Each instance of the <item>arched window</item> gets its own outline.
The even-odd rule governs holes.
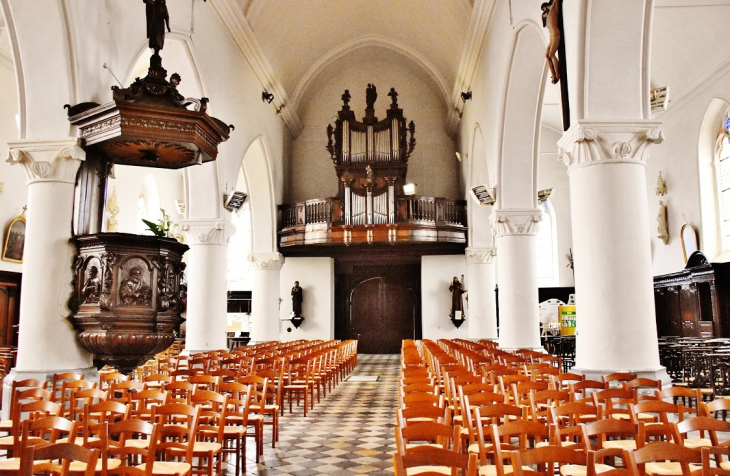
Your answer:
[[[250,290],[250,280],[248,256],[252,250],[251,223],[251,214],[249,202],[247,200],[238,212],[231,215],[231,221],[237,231],[230,237],[228,244],[228,260],[227,279],[229,289],[236,290]]]
[[[716,144],[715,167],[715,174],[716,178],[718,206],[721,240],[721,250],[724,252],[730,250],[730,118],[726,112],[719,131]]]
[[[558,282],[557,257],[557,230],[555,212],[551,203],[547,201],[538,205],[542,216],[537,237],[538,243],[538,285],[541,287],[557,286]]]

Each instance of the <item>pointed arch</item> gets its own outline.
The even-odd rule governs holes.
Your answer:
[[[468,246],[473,247],[493,247],[493,237],[489,225],[489,217],[493,207],[477,204],[470,194],[470,189],[478,185],[486,184],[493,188],[493,177],[490,177],[490,169],[483,134],[479,123],[475,123],[472,131],[471,146],[469,156],[469,173],[467,191],[468,227]]]
[[[243,176],[249,196],[251,215],[252,242],[251,247],[253,253],[266,252],[275,252],[277,248],[277,213],[272,171],[264,136],[260,134],[250,142],[242,159]]]
[[[510,51],[510,57],[501,112],[501,130],[498,147],[500,154],[497,165],[498,186],[497,203],[499,208],[535,208],[537,203],[536,193],[537,183],[537,162],[539,142],[540,124],[546,69],[544,58],[544,37],[538,24],[531,21],[524,21],[516,25]],[[509,188],[505,185],[509,177]]]

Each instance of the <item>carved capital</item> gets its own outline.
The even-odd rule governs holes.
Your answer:
[[[209,245],[226,245],[229,238],[235,231],[235,226],[223,219],[213,219],[209,220],[187,220],[181,221],[181,227],[185,235],[187,242],[192,245],[202,244]]]
[[[259,270],[272,270],[276,271],[280,270],[285,260],[284,256],[280,253],[265,253],[260,252],[256,253],[250,253],[248,256],[248,260],[251,264],[251,268]]]
[[[85,160],[86,154],[80,144],[80,139],[75,138],[60,140],[29,140],[13,141],[8,143],[9,149],[8,164],[22,164],[28,177],[28,184],[39,182],[53,182],[74,184],[79,166],[81,161]]]
[[[493,247],[485,248],[476,248],[468,247],[465,251],[466,259],[468,264],[494,264],[496,260],[497,249]]]
[[[645,166],[648,158],[648,149],[651,144],[663,142],[663,135],[660,127],[662,122],[650,121],[620,122],[591,122],[583,121],[575,124],[566,132],[558,142],[558,158],[563,161],[568,168],[568,172],[586,166],[625,163],[635,164]]]
[[[510,236],[524,236],[537,235],[539,224],[542,218],[540,209],[529,209],[506,209],[494,210],[490,217],[490,223],[492,231],[495,237]]]

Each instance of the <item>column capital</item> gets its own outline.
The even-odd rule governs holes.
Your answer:
[[[181,220],[181,227],[189,244],[194,245],[202,244],[207,245],[217,245],[221,246],[226,245],[229,238],[235,231],[235,226],[223,219],[203,219],[199,220]]]
[[[490,217],[490,225],[493,233],[497,238],[505,236],[532,236],[537,235],[538,231],[539,222],[543,218],[540,209],[534,208],[526,209],[494,209]]]
[[[621,122],[603,121],[578,121],[566,131],[558,142],[558,158],[563,161],[568,168],[568,172],[586,166],[622,163],[635,164],[645,166],[648,158],[648,149],[651,144],[663,142],[663,135],[660,128],[662,123],[658,121],[625,121]]]
[[[481,248],[467,247],[465,251],[466,258],[467,264],[495,264],[495,262],[497,251],[496,247]]]
[[[248,261],[250,262],[253,269],[264,270],[274,270],[276,271],[280,270],[285,260],[284,256],[281,253],[275,252],[268,253],[264,252],[258,252],[248,254]]]
[[[57,140],[22,140],[8,142],[9,150],[7,162],[11,164],[22,164],[28,177],[28,184],[39,182],[50,182],[75,184],[76,176],[81,161],[85,160],[86,153],[81,146],[81,140],[77,137]]]

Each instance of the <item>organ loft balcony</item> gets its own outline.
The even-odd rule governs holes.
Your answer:
[[[333,162],[338,182],[338,193],[336,197],[320,198],[279,206],[279,244],[281,252],[286,255],[327,255],[363,251],[362,246],[378,249],[385,247],[400,251],[410,250],[422,254],[439,254],[462,253],[466,245],[466,201],[447,198],[405,195],[403,189],[406,179],[409,159],[416,145],[414,121],[408,123],[397,103],[398,94],[392,87],[388,95],[392,100],[385,119],[379,121],[374,112],[374,105],[377,95],[375,85],[369,85],[366,92],[366,110],[362,122],[357,120],[349,105],[350,95],[348,90],[342,95],[343,105],[334,124],[327,127],[328,142],[326,147]]]

